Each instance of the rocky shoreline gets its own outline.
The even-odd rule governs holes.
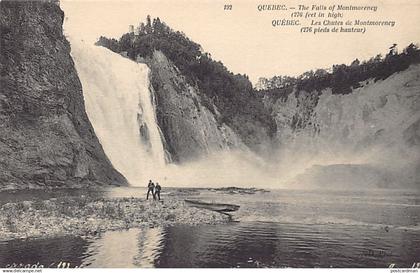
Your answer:
[[[174,225],[178,223],[194,225],[201,224],[217,224],[229,222],[229,216],[209,210],[195,208],[189,206],[182,200],[174,198],[168,198],[161,202],[139,198],[95,198],[87,196],[74,197],[54,198],[46,200],[25,201],[2,204],[0,210],[0,241],[8,240],[58,236],[63,235],[89,236],[110,230],[118,230],[141,227],[150,227]]]

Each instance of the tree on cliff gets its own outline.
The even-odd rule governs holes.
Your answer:
[[[115,52],[119,52],[119,47],[120,49],[119,42],[115,39],[109,39],[103,36],[100,36],[100,37],[96,44],[100,44],[106,47]]]

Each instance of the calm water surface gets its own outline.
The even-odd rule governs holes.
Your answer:
[[[277,190],[267,193],[259,193],[252,195],[224,194],[202,189],[199,195],[174,197],[170,196],[172,189],[166,189],[166,198],[184,198],[238,204],[242,207],[232,214],[234,222],[224,225],[176,226],[160,228],[131,229],[126,231],[109,231],[95,237],[84,238],[69,236],[47,239],[14,240],[0,242],[0,267],[13,263],[54,265],[61,261],[70,262],[72,266],[97,267],[386,267],[393,263],[400,267],[411,267],[413,263],[420,261],[420,193],[399,191],[339,192]],[[0,192],[1,202],[39,198],[55,198],[65,195],[89,194],[112,197],[121,197],[125,196],[144,197],[144,189],[136,188],[118,188],[102,192],[68,191],[57,191],[41,194],[31,192],[10,196]]]

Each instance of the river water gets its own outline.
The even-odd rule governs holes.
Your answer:
[[[168,227],[148,228],[106,232],[93,237],[82,237],[65,236],[47,239],[14,240],[0,242],[0,267],[15,263],[32,264],[41,264],[54,267],[61,261],[69,262],[71,266],[94,267],[387,267],[392,263],[399,267],[410,267],[415,263],[420,262],[420,193],[392,190],[361,192],[277,190],[266,193],[260,192],[253,194],[234,194],[209,190],[199,190],[196,194],[184,198],[236,204],[241,206],[239,210],[232,213],[232,222],[224,225],[203,225],[195,226],[179,225]],[[59,191],[42,195],[29,192],[11,196],[0,192],[2,203],[17,199],[46,198],[54,196],[81,194],[77,191]],[[90,193],[111,197],[134,196],[144,196],[144,188],[118,188],[107,191]],[[176,189],[167,189],[163,198],[175,198],[170,193]]]

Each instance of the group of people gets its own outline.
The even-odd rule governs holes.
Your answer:
[[[149,193],[151,193],[153,197],[153,200],[156,200],[157,197],[160,202],[160,197],[161,187],[157,181],[155,185],[152,181],[153,180],[149,180],[148,187],[147,195],[146,199],[148,200],[149,196]]]

